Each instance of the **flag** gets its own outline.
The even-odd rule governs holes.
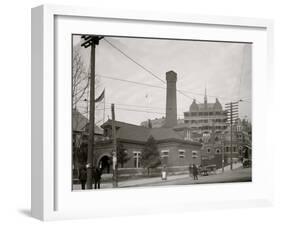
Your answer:
[[[105,92],[105,88],[98,98],[95,99],[95,103],[102,101],[104,98]]]

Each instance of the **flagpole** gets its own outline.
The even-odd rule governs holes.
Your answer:
[[[90,94],[89,96],[90,84],[89,86],[90,82],[90,76],[88,76],[88,84],[87,97],[87,101],[88,99],[87,104],[87,115],[89,122],[90,120],[90,115],[89,106]]]
[[[103,118],[103,124],[105,121],[105,90],[104,92],[104,105]]]

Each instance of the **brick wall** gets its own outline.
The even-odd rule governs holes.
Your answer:
[[[188,172],[188,168],[190,164],[194,164],[198,165],[201,163],[200,146],[196,145],[188,144],[183,144],[175,142],[167,142],[163,143],[158,143],[158,150],[160,153],[160,158],[163,151],[167,150],[168,154],[167,158],[161,158],[161,159],[162,165],[166,165],[168,168],[169,174],[186,173]],[[134,159],[134,152],[142,152],[144,146],[143,144],[139,144],[124,142],[123,145],[126,150],[127,150],[129,159],[124,165],[123,169],[119,168],[121,174],[145,174],[145,172],[142,168],[138,169],[135,168]],[[95,146],[95,160],[94,160],[97,166],[101,158],[105,156],[111,157],[112,149],[112,142],[105,142],[99,144]],[[160,175],[162,166],[158,167],[158,168],[151,170],[151,174]],[[194,158],[193,151],[197,151],[197,156],[198,157]]]

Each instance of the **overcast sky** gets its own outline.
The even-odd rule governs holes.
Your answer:
[[[100,87],[97,91],[96,97],[105,87],[105,95],[106,109],[105,116],[111,118],[110,104],[115,102],[116,112],[116,120],[124,121],[129,123],[138,124],[143,121],[150,119],[158,118],[165,116],[166,90],[164,89],[139,85],[127,82],[105,78],[108,77],[148,84],[159,87],[167,86],[152,75],[120,53],[117,49],[113,48],[108,42],[111,43],[137,62],[165,81],[165,72],[172,70],[178,74],[177,89],[182,91],[185,95],[177,92],[177,106],[178,118],[183,118],[183,112],[188,111],[193,98],[199,103],[203,102],[205,87],[207,90],[208,102],[214,102],[217,96],[223,107],[225,103],[241,99],[246,100],[239,103],[239,114],[240,118],[246,117],[251,120],[251,97],[252,89],[251,52],[251,44],[235,43],[192,41],[187,41],[133,38],[126,38],[106,37],[106,40],[101,40],[99,44],[96,48],[96,74],[100,83]],[[90,48],[85,49],[80,47],[80,36],[73,36],[73,44],[76,49],[78,48],[83,57],[86,69],[90,67]],[[97,119],[99,122],[102,118],[102,111],[98,111]],[[84,111],[86,105],[80,104],[80,111]],[[103,102],[96,107],[99,109],[103,108]],[[147,112],[137,112],[139,111],[149,111]]]

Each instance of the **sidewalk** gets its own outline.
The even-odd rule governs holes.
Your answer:
[[[236,163],[233,163],[233,169],[236,169],[241,167],[244,165],[240,162]],[[230,170],[230,165],[228,165],[224,167],[224,171],[227,172],[225,171],[230,171],[231,169]],[[218,173],[222,173],[222,168],[219,169],[218,168],[216,172]]]
[[[118,188],[130,187],[139,186],[144,185],[142,186],[153,184],[169,184],[174,181],[184,179],[189,180],[190,178],[189,174],[183,174],[181,175],[169,175],[166,180],[162,180],[161,177],[142,178],[138,179],[134,179],[118,182]],[[112,188],[113,188],[113,186],[112,181],[109,181],[105,182],[101,181],[101,189]],[[233,169],[237,169],[241,167],[242,167],[242,163],[236,163],[234,164],[233,165]],[[73,186],[73,190],[78,190],[82,189],[80,184],[76,184],[74,185]],[[222,170],[221,168],[216,170],[216,174],[214,175],[222,175]],[[232,170],[230,170],[230,165],[224,167],[224,172],[228,172]]]
[[[169,182],[180,179],[189,178],[189,174],[185,174],[181,175],[171,175],[167,177],[167,180],[162,180],[161,177],[144,178],[131,180],[123,181],[118,183],[118,188],[121,188],[135,186],[144,185],[154,183],[162,183]],[[113,188],[113,186],[112,182],[107,182],[105,183],[101,182],[101,189],[109,188]],[[81,185],[80,184],[76,184],[74,185],[73,186],[73,190],[79,190],[81,189]]]
[[[138,179],[125,181],[118,183],[119,187],[126,187],[142,185],[154,183],[163,183],[171,181],[185,178],[189,178],[189,174],[185,174],[181,175],[171,175],[167,177],[167,180],[162,180],[162,178],[158,177],[148,178]]]

